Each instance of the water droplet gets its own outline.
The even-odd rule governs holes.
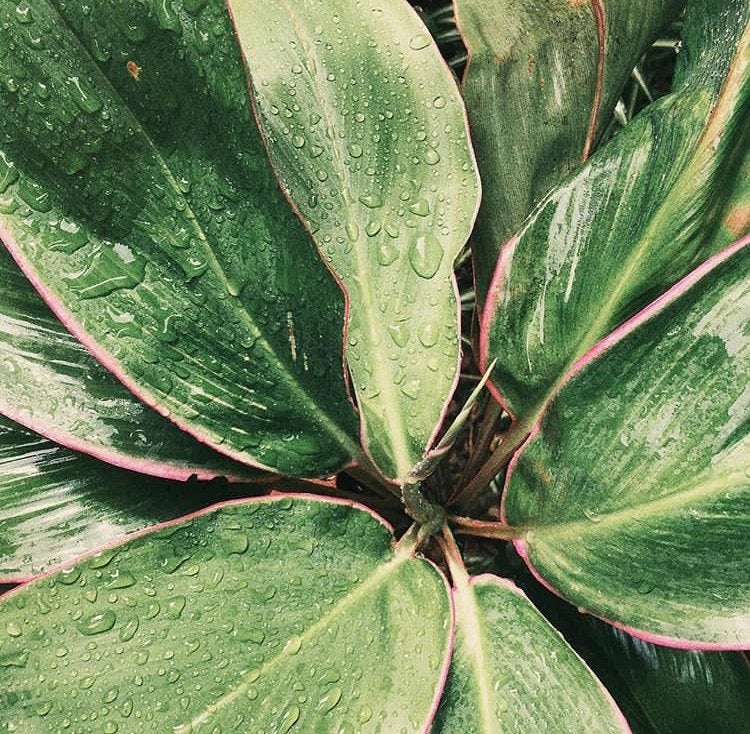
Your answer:
[[[139,627],[139,620],[137,617],[133,617],[122,626],[119,631],[119,639],[124,642],[128,641],[134,637]]]
[[[373,711],[370,706],[365,705],[360,709],[359,716],[359,720],[362,724],[366,723],[371,720],[373,715]]]
[[[434,323],[426,323],[421,326],[418,333],[419,339],[423,346],[429,348],[433,346],[437,343],[439,335],[439,329]]]
[[[22,635],[22,628],[18,623],[12,620],[7,623],[6,627],[6,631],[9,636],[14,637],[18,637]]]
[[[383,200],[381,196],[377,194],[367,194],[359,197],[359,201],[365,206],[371,209],[381,208],[384,204]]]
[[[446,102],[445,98],[441,96],[437,96],[432,103],[433,107],[437,109],[442,109],[446,107]]]
[[[178,595],[169,599],[167,603],[167,617],[174,620],[179,619],[186,605],[186,596]]]
[[[299,720],[301,713],[300,708],[296,705],[292,705],[285,711],[283,716],[279,725],[279,731],[283,734],[287,734],[297,722]]]
[[[409,211],[419,216],[424,217],[428,216],[430,213],[430,207],[428,202],[424,199],[419,199],[409,207]]]
[[[89,616],[77,624],[80,632],[85,635],[94,635],[106,632],[112,629],[116,621],[116,616],[114,612],[110,610],[102,611]]]
[[[589,508],[584,508],[583,513],[588,520],[593,523],[597,523],[601,521],[601,517],[595,509]]]
[[[337,686],[335,686],[325,693],[321,698],[319,704],[319,709],[325,712],[328,712],[334,709],[338,704],[342,698],[343,692],[341,688]]]
[[[415,35],[410,38],[409,44],[410,48],[414,50],[420,50],[425,48],[431,45],[431,38],[429,35],[420,33]]]
[[[316,158],[320,156],[324,151],[323,147],[319,146],[320,145],[312,144],[310,150],[311,158]]]
[[[291,637],[287,642],[284,647],[284,652],[290,655],[296,655],[300,650],[302,646],[302,642],[301,638],[297,637]]]
[[[399,252],[397,246],[389,242],[383,242],[378,245],[377,252],[377,257],[378,263],[382,266],[387,266],[392,264],[398,258]]]
[[[126,571],[122,571],[118,569],[114,573],[111,579],[107,584],[107,588],[112,589],[122,589],[131,587],[136,584],[136,579],[132,574]]]
[[[439,154],[434,148],[429,148],[424,155],[424,161],[429,165],[434,165],[438,163],[441,159]]]
[[[9,187],[19,179],[19,174],[17,169],[13,163],[7,159],[6,155],[0,150],[0,194],[4,194]]]
[[[363,148],[359,144],[353,143],[348,146],[348,152],[352,158],[360,158],[363,154]]]
[[[435,236],[428,232],[417,237],[410,246],[408,253],[409,261],[415,273],[422,278],[430,279],[437,273],[445,252]]]
[[[352,242],[356,242],[359,238],[359,227],[356,222],[348,221],[345,228],[348,239]]]
[[[294,135],[292,138],[292,145],[296,148],[300,149],[304,147],[305,143],[305,138],[301,135]]]
[[[409,341],[410,335],[409,329],[404,322],[389,325],[388,332],[396,345],[401,348],[405,347]]]
[[[35,711],[37,715],[42,717],[47,715],[51,711],[52,707],[52,703],[48,701],[39,703],[35,707]]]
[[[325,182],[328,178],[328,174],[326,171],[322,170],[318,170],[316,174],[317,179],[321,182]]]
[[[365,228],[366,234],[371,237],[376,236],[380,232],[382,228],[382,224],[379,222],[374,220],[367,223]]]
[[[109,704],[114,702],[118,698],[119,694],[119,689],[116,687],[112,687],[105,692],[102,699],[105,704]]]
[[[90,87],[77,76],[72,76],[68,78],[68,82],[73,92],[74,101],[85,113],[92,114],[99,111],[103,105],[102,101]]]

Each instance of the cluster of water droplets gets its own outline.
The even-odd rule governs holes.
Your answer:
[[[426,564],[415,560],[416,578],[402,580],[412,591],[401,596],[388,575],[358,602],[346,601],[389,560],[390,534],[367,513],[339,505],[286,499],[229,507],[156,532],[121,547],[104,550],[71,569],[54,574],[6,600],[0,611],[0,726],[11,732],[16,722],[34,720],[37,731],[103,732],[192,731],[221,732],[360,731],[416,731],[419,722],[406,726],[401,708],[414,693],[408,688],[396,696],[390,688],[398,688],[390,658],[393,653],[415,666],[439,669],[448,620],[446,599],[444,621],[428,610],[429,624],[416,623],[425,610],[414,607],[413,583],[426,594],[443,587]],[[367,650],[380,650],[367,665],[359,656]],[[389,629],[403,614],[413,622]],[[398,637],[407,634],[416,642],[406,646]],[[426,629],[440,630],[436,641]]]

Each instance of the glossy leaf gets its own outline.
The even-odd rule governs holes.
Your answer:
[[[0,408],[0,413],[61,444],[131,470],[174,479],[187,479],[193,475],[203,479],[224,475],[236,479],[262,476],[250,468],[234,462],[204,446],[139,401],[93,358],[81,344],[62,326],[4,250],[0,250]]]
[[[251,77],[261,129],[284,187],[309,228],[321,252],[347,292],[349,304],[347,359],[363,420],[363,441],[377,464],[387,476],[403,481],[433,440],[458,376],[459,344],[456,287],[451,267],[471,230],[478,203],[479,186],[463,106],[455,82],[415,12],[402,0],[304,0],[259,0],[255,2],[230,2]]]
[[[677,649],[654,644],[633,636],[594,617],[583,614],[539,585],[524,566],[520,570],[519,584],[534,604],[586,662],[611,694],[627,719],[634,734],[703,734],[717,729],[723,734],[745,734],[750,716],[750,666],[744,653]]]
[[[15,580],[28,578],[58,564],[66,562],[105,543],[121,539],[128,533],[189,513],[252,488],[240,485],[231,490],[222,484],[199,482],[180,483],[150,478],[114,467],[62,447],[0,416],[0,570],[0,580]]]
[[[98,4],[31,0],[23,13],[7,3],[0,13],[0,236],[57,315],[131,390],[184,429],[236,459],[288,473],[326,473],[345,464],[356,451],[356,417],[347,399],[342,367],[343,298],[282,195],[271,172],[251,112],[242,63],[227,12],[222,3],[141,1]]]
[[[481,335],[483,359],[499,359],[492,378],[500,399],[523,422],[530,426],[573,364],[603,336],[729,241],[718,228],[722,209],[732,195],[737,169],[735,162],[738,151],[745,151],[746,110],[750,101],[750,6],[743,0],[714,0],[691,5],[673,93],[652,104],[598,153],[577,174],[547,197],[517,236],[504,247],[484,314]]]
[[[434,734],[525,734],[529,732],[553,731],[557,734],[601,733],[616,734],[629,731],[624,719],[605,690],[584,663],[558,633],[515,586],[494,576],[484,575],[459,584],[454,593],[457,625],[456,646],[445,694],[437,716]]]
[[[391,531],[367,511],[340,503],[288,498],[221,506],[93,556],[72,567],[6,595],[0,605],[0,726],[13,722],[17,732],[57,732],[69,720],[73,730],[91,725],[120,732],[272,731],[277,732],[427,732],[447,665],[451,633],[451,610],[445,582],[434,567],[403,549],[393,552]]]
[[[456,15],[469,55],[463,86],[483,182],[483,203],[472,240],[478,296],[484,301],[501,246],[516,232],[537,203],[590,155],[596,137],[610,119],[613,109],[629,74],[650,42],[681,6],[685,0],[583,0],[456,0]]]
[[[561,390],[514,463],[504,499],[504,514],[509,523],[526,529],[517,547],[540,576],[574,604],[617,623],[652,641],[687,647],[730,648],[750,645],[750,570],[746,561],[750,547],[747,528],[750,517],[750,478],[747,471],[750,350],[746,319],[750,309],[750,237],[717,255],[598,345],[582,361],[577,372]]]

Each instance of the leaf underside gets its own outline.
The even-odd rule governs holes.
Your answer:
[[[520,455],[507,485],[503,511],[509,523],[528,528],[520,547],[530,563],[546,581],[576,605],[658,641],[685,646],[730,648],[750,645],[750,570],[746,561],[750,548],[750,480],[748,476],[748,385],[750,381],[750,335],[746,327],[750,303],[750,246],[747,239],[713,259],[592,352],[576,375],[560,391]]]
[[[224,506],[144,535],[7,595],[0,605],[0,728],[15,725],[14,732],[57,732],[61,727],[88,728],[94,719],[102,730],[198,732],[222,730],[325,732],[425,732],[446,666],[452,615],[445,582],[432,565],[391,551],[392,533],[367,511],[332,502],[285,498]]]
[[[479,186],[463,105],[456,84],[416,13],[404,0],[304,0],[230,1],[252,82],[259,123],[281,182],[347,295],[349,304],[346,356],[362,417],[363,443],[385,476],[403,480],[431,443],[457,380],[459,361],[458,309],[452,263],[469,236],[478,204]]]
[[[189,432],[236,459],[284,473],[325,474],[344,465],[356,451],[356,418],[347,397],[342,368],[343,298],[273,178],[251,111],[242,62],[226,7],[220,2],[150,0],[99,4],[31,0],[23,13],[7,3],[0,13],[0,135],[0,236],[56,313],[132,391]]]

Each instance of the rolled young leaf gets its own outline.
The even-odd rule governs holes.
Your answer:
[[[232,461],[201,444],[139,401],[93,358],[87,350],[57,320],[5,250],[0,250],[0,413],[69,448],[87,453],[105,461],[131,470],[168,478],[184,480],[194,475],[201,480],[223,475],[235,480],[263,476],[248,467]]]
[[[673,93],[652,104],[591,159],[576,175],[549,195],[518,234],[503,248],[483,316],[481,342],[482,360],[499,359],[492,378],[498,397],[522,423],[530,426],[571,367],[587,350],[624,320],[728,242],[723,232],[717,232],[723,206],[732,198],[736,180],[738,151],[745,152],[746,113],[750,102],[750,6],[743,0],[715,0],[692,3],[685,25],[685,49],[680,55]]]
[[[12,722],[19,733],[57,732],[68,720],[74,728],[87,728],[93,719],[102,730],[178,732],[224,731],[271,732],[428,732],[449,661],[452,624],[449,592],[438,569],[402,548],[392,549],[392,532],[376,517],[356,506],[301,497],[259,500],[225,505],[144,534],[6,595],[0,603],[0,727]]]
[[[469,54],[463,87],[483,182],[483,202],[472,238],[475,277],[480,304],[485,298],[501,247],[517,231],[536,204],[589,156],[598,133],[605,127],[627,78],[650,42],[682,5],[685,0],[583,0],[456,0],[456,18]]]
[[[750,380],[750,340],[746,326],[750,304],[750,236],[708,261],[593,349],[558,394],[512,464],[502,509],[507,522],[526,530],[516,546],[543,581],[574,604],[653,642],[685,647],[730,649],[750,646],[750,570],[748,566],[750,506],[748,391]]]
[[[194,511],[236,495],[241,489],[240,485],[231,491],[221,484],[197,482],[179,483],[149,478],[113,467],[87,456],[68,450],[0,416],[0,581],[17,581],[27,579],[61,563],[67,562],[106,543],[122,539],[126,534]]]
[[[454,591],[456,614],[456,647],[443,700],[436,719],[434,734],[520,734],[539,731],[553,731],[557,734],[601,733],[618,734],[631,731],[607,692],[580,658],[523,594],[511,583],[491,575],[483,575],[458,583]]]
[[[342,466],[357,452],[356,419],[345,390],[342,350],[343,297],[284,198],[272,174],[251,113],[241,58],[225,6],[217,2],[149,0],[100,4],[32,0],[21,9],[5,4],[0,9],[0,186],[0,236],[58,317],[139,397],[192,434],[234,458],[284,473],[324,474]]]
[[[283,186],[309,228],[321,252],[345,290],[349,306],[346,353],[362,418],[363,442],[384,475],[403,481],[431,444],[457,380],[459,364],[459,322],[453,262],[470,233],[478,203],[479,185],[462,102],[453,78],[414,10],[403,0],[241,0],[229,0],[252,81],[260,127]]]

